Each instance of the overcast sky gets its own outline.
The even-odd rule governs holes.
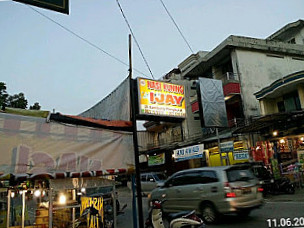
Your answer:
[[[0,81],[6,82],[8,94],[23,92],[31,105],[38,101],[44,110],[55,110],[64,114],[78,114],[91,107],[117,87],[128,76],[128,67],[97,49],[60,27],[55,21],[128,65],[128,37],[129,31],[115,0],[70,0],[70,16],[34,7],[33,8],[51,19],[55,22],[50,21],[26,5],[16,2],[0,0]],[[304,0],[162,0],[165,4],[191,46],[195,53],[202,50],[210,51],[230,35],[237,35],[264,39],[288,23],[304,18]],[[174,68],[192,53],[191,52],[173,24],[162,5],[160,0],[120,0],[121,5],[155,78],[159,78]],[[134,77],[150,77],[150,73],[133,41],[133,67],[143,73],[134,72]]]

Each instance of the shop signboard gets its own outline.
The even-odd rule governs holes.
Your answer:
[[[103,228],[104,215],[103,210],[103,198],[101,197],[82,197],[81,199],[80,216],[83,216],[81,215],[86,214],[86,218],[87,228]],[[89,213],[84,213],[87,212]]]
[[[162,154],[154,155],[150,155],[148,159],[148,166],[152,166],[161,165],[165,163],[165,153],[160,153]]]
[[[228,142],[224,142],[220,143],[220,148],[221,152],[232,152],[234,149],[234,142],[232,141],[226,141]]]
[[[204,154],[204,144],[198,144],[200,145],[196,145],[182,148],[174,150],[174,156],[175,162],[176,162],[193,159],[202,158],[203,158]]]
[[[184,95],[185,93],[183,85],[172,84],[160,81],[151,80],[142,78],[137,78],[138,91],[139,115],[148,116],[165,117],[186,118],[185,102]]]
[[[234,151],[233,156],[234,156],[234,160],[248,160],[249,158],[249,151],[247,150],[241,150],[239,151]]]

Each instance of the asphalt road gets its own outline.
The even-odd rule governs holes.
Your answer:
[[[250,228],[254,227],[263,228],[275,227],[274,221],[271,219],[276,219],[277,227],[283,228],[280,223],[281,218],[282,220],[282,225],[284,225],[284,219],[290,218],[292,222],[297,220],[297,218],[304,217],[304,202],[268,202],[266,201],[265,205],[260,209],[255,210],[246,218],[241,218],[237,216],[232,215],[228,216],[224,216],[220,223],[216,225],[208,225],[207,228],[222,227],[228,228],[230,227],[234,227]],[[286,224],[285,228],[286,227],[291,227]],[[266,221],[270,219],[273,221]]]
[[[289,218],[292,223],[295,223],[297,219],[302,217],[304,221],[304,202],[302,192],[300,198],[296,198],[295,199],[296,195],[286,195],[271,197],[265,199],[265,205],[259,209],[253,210],[249,216],[245,218],[241,218],[235,215],[223,216],[218,224],[214,225],[207,225],[207,228],[223,227],[227,228],[232,227],[253,228],[251,227],[266,228],[277,228],[292,227],[287,225],[281,226],[280,222],[282,218],[282,225],[284,225],[284,221]],[[117,227],[120,228],[133,228],[132,203],[132,199],[131,194],[123,191],[119,198],[121,205],[127,202],[128,206],[125,211],[125,214],[118,216]],[[147,198],[143,196],[143,201],[144,221],[147,217]],[[275,225],[273,219],[275,219],[277,224]],[[270,222],[266,220],[272,219]],[[303,226],[299,226],[304,228],[304,223]]]

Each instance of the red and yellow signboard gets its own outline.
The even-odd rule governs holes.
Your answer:
[[[173,84],[159,81],[150,80],[148,79],[138,78],[138,83],[139,115],[149,115],[165,117],[170,117],[185,118],[186,114],[185,108],[184,91],[184,86],[182,85]]]

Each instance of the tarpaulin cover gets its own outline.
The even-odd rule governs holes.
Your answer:
[[[222,82],[221,80],[217,80],[206,78],[199,78],[199,82],[203,112],[204,126],[207,127],[227,127],[228,125],[226,110],[225,102],[223,92]]]
[[[88,117],[97,119],[118,120],[122,120],[129,121],[130,119],[130,110],[131,105],[130,92],[130,79],[126,78],[114,91],[105,98],[92,107],[86,111],[80,114],[80,116],[84,117]]]
[[[134,168],[134,153],[132,137],[132,133],[102,129],[92,128],[81,126],[69,125],[56,122],[51,122],[47,123],[45,118],[40,118],[16,115],[0,113],[0,173],[12,173],[16,174],[27,173],[33,174],[44,173],[77,172],[96,171],[111,169],[115,172],[115,169],[130,169]]]

